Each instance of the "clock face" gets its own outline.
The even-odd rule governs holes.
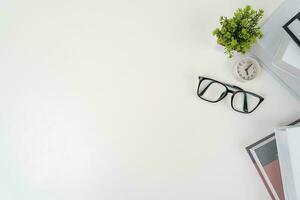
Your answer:
[[[260,69],[260,67],[257,61],[252,58],[245,58],[241,60],[237,63],[236,70],[237,70],[236,72],[239,77],[240,78],[244,80],[251,80],[255,78],[258,74]]]

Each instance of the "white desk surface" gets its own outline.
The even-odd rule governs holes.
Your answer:
[[[0,7],[0,199],[7,200],[189,200],[218,200],[222,199],[239,200],[265,200],[270,198],[246,152],[244,147],[272,132],[273,128],[291,122],[300,116],[300,104],[265,71],[254,82],[242,83],[235,82],[231,71],[234,60],[230,60],[216,48],[215,38],[210,34],[217,25],[219,16],[232,14],[233,10],[246,4],[265,9],[267,17],[280,4],[281,0],[250,1],[230,0],[154,0],[150,1],[120,0],[107,1],[101,0],[0,0]],[[195,95],[199,75],[205,75],[226,82],[235,84],[266,97],[263,103],[252,115],[245,115],[234,112],[230,107],[229,99],[214,105],[201,100]]]

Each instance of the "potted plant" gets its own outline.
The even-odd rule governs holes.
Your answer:
[[[242,9],[240,8],[234,12],[234,16],[232,18],[228,18],[224,16],[220,16],[220,23],[221,27],[214,30],[212,34],[217,37],[217,43],[225,47],[225,52],[229,58],[233,57],[233,53],[236,52],[243,54],[247,53],[250,49],[253,44],[259,39],[263,37],[263,34],[260,28],[259,23],[264,13],[263,9],[255,10],[249,5]]]

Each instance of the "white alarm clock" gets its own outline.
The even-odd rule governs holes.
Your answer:
[[[233,71],[235,78],[239,81],[247,81],[251,80],[255,78],[259,75],[261,71],[261,67],[258,62],[258,61],[253,58],[249,57],[247,57],[238,61],[235,65],[233,69]]]

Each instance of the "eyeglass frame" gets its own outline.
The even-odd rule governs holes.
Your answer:
[[[237,86],[221,82],[207,77],[199,76],[199,82],[197,90],[197,96],[203,100],[204,100],[211,103],[216,103],[222,100],[230,93],[232,94],[231,99],[231,108],[237,112],[245,114],[249,114],[256,110],[259,105],[264,101],[264,98],[262,97],[261,96],[249,91],[247,91]],[[214,101],[208,100],[202,97],[202,96],[212,83],[215,83],[213,82],[220,84],[225,87],[226,91],[222,93],[220,97],[216,100]],[[235,95],[239,93],[243,93],[245,95],[244,102],[244,108],[243,106],[244,112],[236,109],[233,105],[233,100]],[[253,110],[249,112],[247,106],[247,95],[245,94],[249,94],[254,96],[258,98],[259,100],[258,104],[256,106]],[[200,92],[200,86],[202,82],[202,81],[207,80],[213,81],[205,88],[204,88],[202,92]],[[234,91],[228,88],[228,87],[236,89],[236,91]]]

